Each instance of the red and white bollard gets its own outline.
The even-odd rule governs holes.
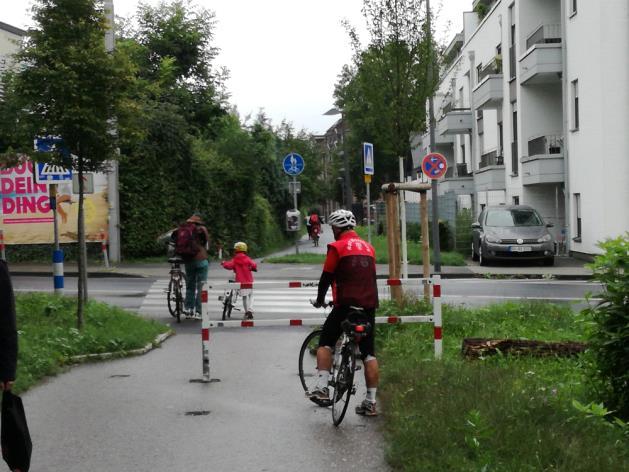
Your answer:
[[[435,359],[441,359],[443,351],[442,338],[442,317],[441,294],[441,275],[433,275],[433,302],[434,332],[435,354]]]
[[[6,261],[6,255],[4,238],[4,234],[2,229],[0,229],[0,259]]]
[[[202,346],[202,369],[203,373],[202,382],[208,383],[211,381],[210,376],[210,359],[209,355],[210,333],[210,318],[208,300],[208,292],[207,287],[204,283],[201,294],[202,306],[202,324],[201,328]]]
[[[106,234],[103,230],[100,235],[101,237],[101,249],[103,256],[104,264],[107,269],[111,268],[110,267],[107,248],[107,238]]]

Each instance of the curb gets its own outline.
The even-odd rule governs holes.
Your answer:
[[[588,281],[593,279],[593,275],[581,274],[552,274],[548,275],[540,274],[509,274],[493,273],[489,274],[475,273],[441,273],[441,279],[467,279],[472,278],[490,280],[528,280],[579,280]],[[409,274],[409,279],[418,278],[423,278],[423,274]],[[388,275],[382,274],[375,277],[378,279],[388,279]]]
[[[141,348],[128,351],[120,351],[104,353],[82,355],[74,356],[69,358],[70,363],[75,364],[79,364],[92,361],[107,360],[115,358],[119,358],[143,355],[158,347],[171,336],[175,334],[172,330],[167,331],[167,332],[157,336],[154,341]]]

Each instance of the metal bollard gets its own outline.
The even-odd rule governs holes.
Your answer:
[[[62,250],[53,250],[53,267],[54,289],[54,293],[58,295],[63,295],[64,289],[64,254]]]
[[[433,305],[434,327],[435,359],[441,359],[443,351],[442,338],[442,317],[441,294],[441,275],[434,275],[433,278],[434,282],[433,287]]]
[[[202,325],[201,329],[202,345],[202,370],[203,374],[202,381],[208,383],[211,381],[210,376],[210,361],[209,354],[210,332],[210,320],[208,300],[208,292],[205,283],[202,289]]]
[[[107,248],[107,239],[106,234],[103,230],[101,233],[101,251],[102,251],[105,268],[109,269],[110,267]]]

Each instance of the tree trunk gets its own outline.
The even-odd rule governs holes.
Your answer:
[[[83,169],[83,160],[79,155],[78,160],[78,173],[79,195],[78,220],[78,242],[79,246],[78,255],[78,282],[77,319],[77,329],[82,330],[84,322],[84,310],[85,302],[87,297],[86,293],[85,274],[86,270],[85,259],[85,254],[84,250],[85,244],[84,211],[84,192]]]
[[[465,338],[462,344],[462,354],[466,357],[475,358],[485,357],[499,353],[519,356],[520,355],[527,355],[536,357],[555,356],[566,357],[576,355],[584,351],[587,347],[586,343],[568,341],[562,342],[547,342],[535,340],[490,339],[482,338]]]

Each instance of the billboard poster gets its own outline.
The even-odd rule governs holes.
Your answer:
[[[0,170],[0,221],[6,244],[40,244],[53,243],[53,213],[50,206],[48,185],[34,183],[33,162],[25,160],[15,167]],[[93,193],[85,194],[84,204],[86,237],[87,241],[100,241],[102,231],[108,230],[107,174],[96,173],[85,175],[86,180],[93,181]],[[78,216],[78,194],[74,193],[72,181],[57,184],[57,206],[60,242],[65,243],[76,242],[78,238],[77,226]]]

